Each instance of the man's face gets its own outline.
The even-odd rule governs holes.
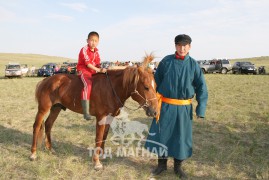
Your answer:
[[[177,53],[181,56],[186,56],[189,52],[191,48],[191,45],[189,44],[184,45],[182,44],[176,44],[175,46]]]
[[[99,40],[98,36],[90,36],[88,40],[87,38],[87,43],[88,43],[91,49],[91,50],[95,50],[93,49],[96,48],[98,46]]]

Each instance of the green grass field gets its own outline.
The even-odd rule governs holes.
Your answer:
[[[103,160],[104,170],[96,172],[93,167],[87,148],[93,145],[95,137],[95,121],[89,122],[83,120],[82,115],[74,113],[68,110],[61,112],[52,129],[52,140],[56,154],[51,154],[46,151],[43,146],[38,149],[38,160],[33,162],[29,160],[32,137],[32,128],[37,108],[34,96],[35,86],[42,78],[33,77],[29,78],[25,77],[21,79],[8,79],[0,78],[0,165],[1,172],[0,179],[149,179],[151,170],[156,164],[156,160],[143,157],[119,157]],[[193,134],[194,142],[193,156],[184,163],[183,167],[191,179],[269,179],[269,82],[269,75],[261,75],[205,74],[210,97],[209,98],[205,121],[194,120]],[[48,62],[62,62],[68,60],[63,58],[35,55],[21,55],[17,62],[38,65]],[[149,126],[151,122],[151,118],[146,117],[145,112],[140,109],[134,112],[128,111],[130,120],[138,121]],[[3,76],[4,64],[12,59],[17,59],[18,55],[14,55],[0,54],[0,76]],[[175,179],[176,177],[173,172],[173,161],[168,160],[168,170],[156,179]],[[262,60],[258,58],[250,60],[255,64],[269,66],[269,59]],[[134,101],[128,100],[126,106],[134,108],[138,106]],[[107,145],[114,150],[118,147],[108,141]],[[113,135],[110,131],[109,138]]]

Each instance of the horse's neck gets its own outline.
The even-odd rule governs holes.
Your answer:
[[[117,105],[120,107],[122,107],[127,99],[131,96],[131,93],[133,89],[132,85],[125,85],[124,87],[124,81],[123,83],[124,75],[124,70],[115,70],[117,71],[111,70],[113,71],[108,71],[108,76],[106,77],[109,83],[108,82],[108,87],[105,87],[109,89],[112,88],[113,93],[112,97],[114,98],[112,99],[116,99]],[[98,81],[97,78],[96,80]]]
[[[125,87],[124,88],[123,81],[123,76],[118,76],[118,78],[117,76],[113,82],[111,80],[114,90],[116,90],[112,93],[116,93],[113,95],[118,96],[115,98],[119,98],[121,102],[120,101],[121,105],[122,106],[125,102],[131,95],[130,89]]]

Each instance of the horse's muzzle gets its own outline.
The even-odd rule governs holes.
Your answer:
[[[151,107],[146,107],[145,110],[146,110],[146,114],[147,116],[156,117],[157,113],[156,110],[155,110]]]

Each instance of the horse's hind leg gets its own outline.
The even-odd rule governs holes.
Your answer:
[[[51,130],[53,125],[59,114],[61,110],[61,107],[52,107],[50,111],[50,113],[48,117],[45,122],[45,144],[46,148],[50,151],[52,151],[51,140]]]
[[[49,108],[43,108],[39,107],[38,110],[33,127],[33,137],[31,151],[32,153],[30,157],[31,160],[35,160],[37,157],[36,153],[37,147],[37,143],[42,140],[43,130],[43,125],[42,127],[43,119],[43,118],[45,115],[49,110]]]

